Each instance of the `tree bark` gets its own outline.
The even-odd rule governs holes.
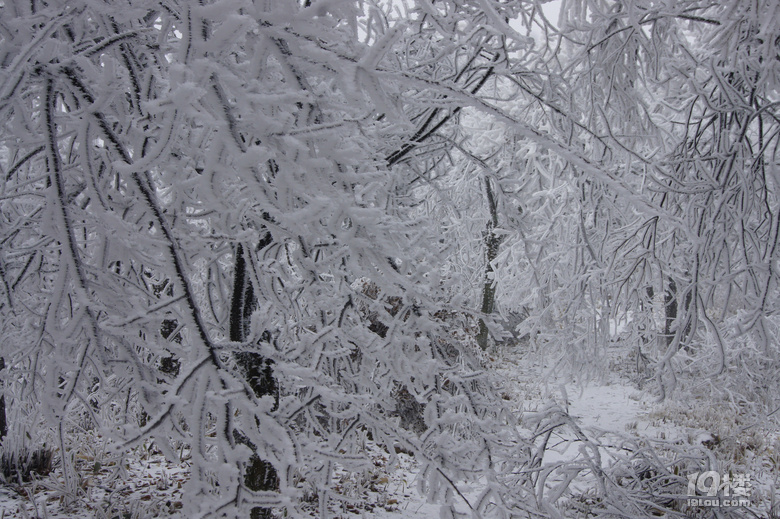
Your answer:
[[[482,293],[481,313],[485,316],[489,316],[493,313],[495,304],[495,281],[492,277],[493,270],[492,263],[497,256],[501,238],[495,234],[495,230],[498,226],[498,221],[497,204],[492,189],[489,178],[485,177],[484,181],[490,214],[490,219],[487,224],[484,239],[486,255],[485,280]],[[479,318],[479,329],[476,340],[482,350],[486,350],[488,345],[488,338],[489,332],[486,324],[483,318]]]
[[[664,294],[664,312],[665,316],[664,335],[666,338],[666,344],[667,346],[671,344],[673,340],[674,334],[672,330],[674,322],[678,317],[677,291],[676,282],[671,277],[668,280],[667,288]]]
[[[3,386],[3,393],[0,397],[0,444],[1,446],[6,436],[8,431],[6,413],[6,409],[4,391],[4,383]],[[5,365],[4,358],[0,357],[0,373],[5,369]]]
[[[251,282],[248,278],[243,246],[239,243],[235,249],[234,284],[230,311],[229,334],[231,341],[243,342],[249,334],[250,318],[257,304]],[[279,392],[276,381],[273,375],[272,362],[256,352],[246,351],[237,353],[233,356],[256,397],[271,396],[275,398],[274,410],[278,405]],[[254,451],[245,467],[244,484],[250,491],[278,491],[279,485],[277,472],[271,463],[260,458]],[[250,519],[269,519],[273,516],[271,509],[262,507],[253,507],[250,514]],[[256,446],[250,442],[246,436],[239,431],[234,431],[234,436],[238,442],[243,443],[256,452]],[[269,334],[263,333],[264,339],[270,340]],[[262,241],[270,241],[270,233]]]

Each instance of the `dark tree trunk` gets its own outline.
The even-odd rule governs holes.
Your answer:
[[[636,363],[637,383],[639,389],[641,389],[644,381],[648,375],[647,374],[649,360],[642,350],[642,347],[646,345],[650,342],[650,337],[651,329],[648,321],[644,321],[639,327],[640,340],[637,345]],[[652,312],[654,295],[654,290],[652,286],[647,286],[645,290],[646,295],[646,299],[640,302],[640,312],[644,315],[652,316]]]
[[[236,248],[233,291],[230,312],[229,335],[231,341],[243,342],[250,333],[250,317],[257,304],[251,282],[248,278],[248,273],[243,245],[238,244]],[[236,362],[253,391],[257,397],[272,396],[275,400],[274,410],[278,404],[279,393],[276,381],[273,375],[272,362],[256,352],[244,351],[234,354]],[[247,462],[244,475],[244,483],[247,489],[254,491],[273,491],[279,488],[278,476],[272,464],[260,458],[257,454],[253,453]],[[271,508],[253,507],[249,519],[267,519],[271,517]],[[255,452],[256,448],[241,431],[234,431],[234,436],[238,442],[243,443]],[[270,241],[270,235],[267,234],[261,246]],[[263,333],[264,340],[270,340],[270,334]]]
[[[485,280],[482,295],[482,301],[480,311],[484,316],[488,316],[492,314],[494,310],[496,289],[495,284],[495,280],[490,276],[493,272],[492,262],[496,259],[502,239],[494,232],[498,225],[497,201],[493,193],[489,178],[484,179],[490,216],[484,235],[484,240],[486,251],[486,257]],[[488,338],[489,332],[486,324],[483,318],[479,318],[479,329],[476,340],[482,350],[486,350],[488,345]]]
[[[397,382],[392,394],[396,404],[395,413],[400,419],[401,428],[421,434],[427,429],[424,418],[425,405],[418,402],[406,386]],[[363,286],[363,293],[371,299],[381,301],[389,305],[384,307],[389,317],[396,317],[403,307],[403,298],[396,296],[382,298],[379,288],[373,283],[369,283]],[[369,322],[368,330],[385,339],[390,329],[382,320],[382,316],[376,311],[368,311],[366,317]],[[412,312],[417,312],[413,307]]]
[[[691,315],[691,307],[695,291],[695,287],[686,291],[683,303],[683,309],[685,317],[685,322],[683,331],[681,337],[681,345],[690,351],[691,346],[687,339],[690,337],[693,326],[695,317]]]
[[[482,302],[480,310],[483,315],[488,316],[493,313],[495,304],[495,296],[496,288],[493,280],[490,275],[493,273],[492,262],[496,258],[500,241],[495,235],[491,224],[489,224],[485,234],[485,241],[487,261],[485,272],[485,280],[482,293]],[[476,339],[478,344],[482,350],[486,350],[488,346],[488,328],[483,318],[479,318],[479,331]]]
[[[694,301],[695,293],[695,285],[684,292],[684,298],[680,298],[678,292],[678,288],[675,281],[669,277],[668,286],[664,296],[665,310],[665,322],[664,331],[667,346],[671,345],[674,341],[677,334],[679,334],[679,341],[676,347],[678,349],[683,348],[690,351],[691,347],[689,340],[695,325],[694,321],[695,316],[691,314],[691,307]],[[682,316],[679,307],[680,299],[682,299]]]
[[[1,446],[6,436],[8,431],[6,413],[6,409],[4,393],[4,383],[3,386],[3,393],[0,397],[0,444]],[[5,365],[4,358],[0,357],[0,373],[5,369]]]
[[[673,328],[674,323],[678,316],[677,289],[675,281],[670,276],[668,283],[668,287],[664,295],[665,322],[664,329],[664,334],[666,338],[667,347],[673,342],[674,335]]]
[[[161,336],[171,342],[181,343],[182,339],[181,334],[171,335],[178,329],[178,321],[175,319],[166,319],[162,321],[160,329]],[[178,376],[180,369],[180,361],[172,354],[168,356],[160,358],[160,371],[173,377]]]

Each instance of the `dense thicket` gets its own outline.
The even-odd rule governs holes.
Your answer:
[[[779,8],[776,1],[563,2],[557,27],[534,1],[450,0],[409,2],[250,0],[115,2],[5,1],[0,7],[0,166],[0,318],[8,428],[5,450],[54,440],[68,492],[79,494],[73,430],[88,426],[111,438],[119,451],[152,439],[162,449],[184,446],[192,452],[186,514],[267,517],[273,509],[296,513],[315,500],[319,516],[328,516],[335,467],[364,468],[363,438],[414,451],[422,463],[420,487],[452,513],[456,500],[477,514],[558,516],[578,476],[597,481],[593,512],[637,517],[667,508],[686,483],[674,461],[664,462],[644,446],[626,446],[622,456],[603,463],[599,449],[557,405],[526,418],[524,438],[473,353],[502,336],[493,311],[517,317],[529,347],[557,352],[565,365],[597,368],[602,346],[617,339],[634,349],[641,380],[653,377],[662,396],[673,388],[681,367],[689,363],[725,381],[733,405],[767,410],[777,399],[777,237],[780,224],[777,190]],[[566,429],[584,447],[572,462],[543,462],[552,430]],[[477,498],[461,495],[458,482],[481,480]],[[751,381],[738,387],[734,372]]]
[[[295,2],[142,2],[108,4],[89,2],[7,3],[3,6],[2,89],[4,188],[2,202],[3,351],[14,396],[9,410],[20,443],[27,428],[55,432],[67,488],[79,493],[71,462],[73,417],[79,415],[127,448],[153,437],[162,449],[182,442],[193,452],[188,504],[195,515],[252,513],[257,518],[282,505],[294,510],[302,493],[319,495],[320,515],[327,515],[333,464],[356,470],[367,462],[357,449],[366,431],[388,448],[399,442],[429,461],[427,484],[435,497],[498,454],[494,438],[471,430],[508,426],[466,344],[444,330],[463,318],[446,319],[445,283],[437,282],[440,255],[429,247],[432,229],[415,218],[406,193],[414,177],[410,169],[399,167],[448,124],[465,99],[475,94],[504,50],[504,39],[490,31],[490,19],[513,17],[512,6],[454,4],[441,9],[422,4],[399,15],[391,8],[358,3],[300,5]]]

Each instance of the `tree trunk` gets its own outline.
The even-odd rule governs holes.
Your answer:
[[[230,341],[243,342],[249,334],[250,316],[257,305],[251,281],[247,279],[247,268],[242,244],[237,244],[235,256],[234,284],[230,312]],[[258,398],[269,395],[275,398],[274,410],[278,404],[278,388],[273,375],[272,362],[258,353],[246,351],[236,353],[234,357],[248,383]],[[261,458],[254,452],[246,464],[244,476],[244,484],[250,491],[274,491],[279,489],[278,475],[272,464]],[[253,507],[249,519],[269,519],[272,517],[270,508]],[[257,447],[250,442],[246,436],[239,431],[234,431],[234,436],[238,442],[246,444],[255,452]],[[270,235],[266,235],[262,242],[270,241]],[[270,334],[264,333],[264,338],[270,341]]]
[[[677,294],[677,289],[675,281],[670,277],[668,280],[668,286],[664,294],[664,312],[665,316],[664,335],[666,338],[666,345],[668,346],[672,343],[674,335],[672,329],[674,322],[677,318],[678,313]]]
[[[0,397],[0,444],[1,446],[6,436],[8,431],[6,413],[6,409],[4,391],[4,384],[2,384],[3,393]],[[4,358],[0,357],[0,373],[5,369],[5,365]]]
[[[495,288],[495,281],[492,277],[493,270],[492,263],[497,256],[501,238],[495,234],[495,229],[498,225],[497,204],[491,186],[489,178],[485,177],[484,182],[485,182],[486,194],[491,217],[487,224],[484,239],[486,255],[485,280],[482,293],[481,313],[486,316],[492,314],[494,310],[496,289]],[[486,350],[488,345],[488,338],[489,332],[486,324],[483,318],[479,318],[479,329],[476,340],[482,350]]]

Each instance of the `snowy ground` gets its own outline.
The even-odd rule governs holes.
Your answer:
[[[628,375],[612,370],[608,380],[581,385],[543,383],[544,362],[516,353],[493,354],[491,366],[508,379],[502,394],[518,412],[533,412],[553,402],[566,410],[586,435],[602,446],[608,446],[611,439],[629,436],[657,444],[709,450],[724,471],[751,473],[754,491],[751,499],[758,517],[779,517],[780,510],[776,493],[780,486],[780,435],[779,431],[756,426],[739,427],[737,419],[701,412],[701,408],[673,400],[662,404],[655,402],[649,392],[639,391]],[[94,449],[94,456],[82,455],[78,460],[80,471],[80,492],[63,488],[62,476],[56,468],[50,475],[29,483],[0,486],[0,518],[96,518],[175,517],[182,504],[182,485],[189,475],[185,452],[177,462],[166,461],[161,453],[148,446],[134,450],[132,457],[110,461],[99,455],[100,449]],[[416,493],[417,466],[413,457],[403,453],[397,454],[393,465],[387,452],[373,445],[370,450],[375,468],[359,474],[336,473],[336,482],[345,499],[333,503],[331,511],[336,517],[427,518],[439,516],[439,505],[428,503]],[[577,455],[575,443],[563,433],[545,454],[544,463],[570,459]],[[82,495],[75,503],[69,496]]]

